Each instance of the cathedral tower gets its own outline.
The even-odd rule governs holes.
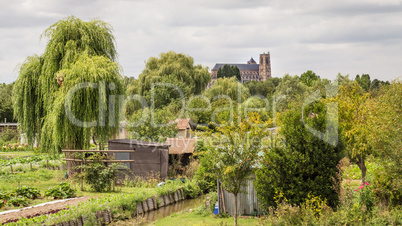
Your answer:
[[[270,54],[269,52],[267,53],[260,54],[259,69],[259,74],[260,78],[264,81],[270,78],[271,78],[271,65],[270,58]]]

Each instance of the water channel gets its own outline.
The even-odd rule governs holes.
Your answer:
[[[111,224],[112,225],[147,225],[151,223],[169,216],[174,213],[178,213],[184,211],[189,211],[190,209],[194,209],[204,204],[204,196],[198,196],[197,198],[193,199],[189,199],[177,202],[173,204],[159,208],[159,209],[152,211],[146,213],[137,217],[133,218],[129,220],[116,222]]]

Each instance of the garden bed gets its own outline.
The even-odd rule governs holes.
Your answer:
[[[22,218],[22,217],[27,218],[38,216],[45,214],[47,214],[54,213],[67,208],[67,206],[72,206],[76,205],[80,202],[83,202],[88,200],[93,197],[87,196],[85,197],[84,197],[69,199],[63,202],[55,202],[45,203],[38,205],[21,209],[18,210],[8,211],[4,213],[0,213],[0,223],[13,222]]]

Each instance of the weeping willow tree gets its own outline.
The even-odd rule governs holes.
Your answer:
[[[44,31],[42,37],[48,39],[45,51],[41,56],[34,55],[29,57],[20,65],[19,74],[13,89],[13,101],[15,118],[19,121],[21,131],[25,133],[30,146],[37,138],[39,146],[43,151],[57,153],[63,148],[76,149],[88,148],[91,137],[102,144],[106,142],[109,137],[117,133],[119,122],[119,105],[117,96],[122,94],[120,67],[115,61],[117,56],[111,25],[99,20],[93,20],[85,22],[75,17],[69,17],[54,24]]]

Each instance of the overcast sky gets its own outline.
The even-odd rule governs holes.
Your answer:
[[[58,0],[18,0],[10,1],[0,0],[0,83],[9,83],[16,80],[18,74],[17,65],[23,62],[27,56],[43,53],[47,40],[40,40],[40,36],[45,29],[59,20],[72,15],[86,21],[95,18],[101,19],[111,24],[114,28],[119,59],[125,76],[137,77],[143,69],[148,58],[170,50],[187,54],[193,57],[196,63],[211,68],[217,63],[244,63],[252,57],[258,61],[260,52],[271,52],[272,76],[281,78],[284,74],[299,75],[308,70],[312,70],[322,77],[334,79],[338,73],[347,74],[354,78],[356,74],[369,73],[372,79],[392,80],[402,76],[402,0],[340,0],[336,1],[316,0],[277,0],[273,1],[247,0],[201,0],[193,1],[133,0],[101,1],[79,0],[70,1]]]

